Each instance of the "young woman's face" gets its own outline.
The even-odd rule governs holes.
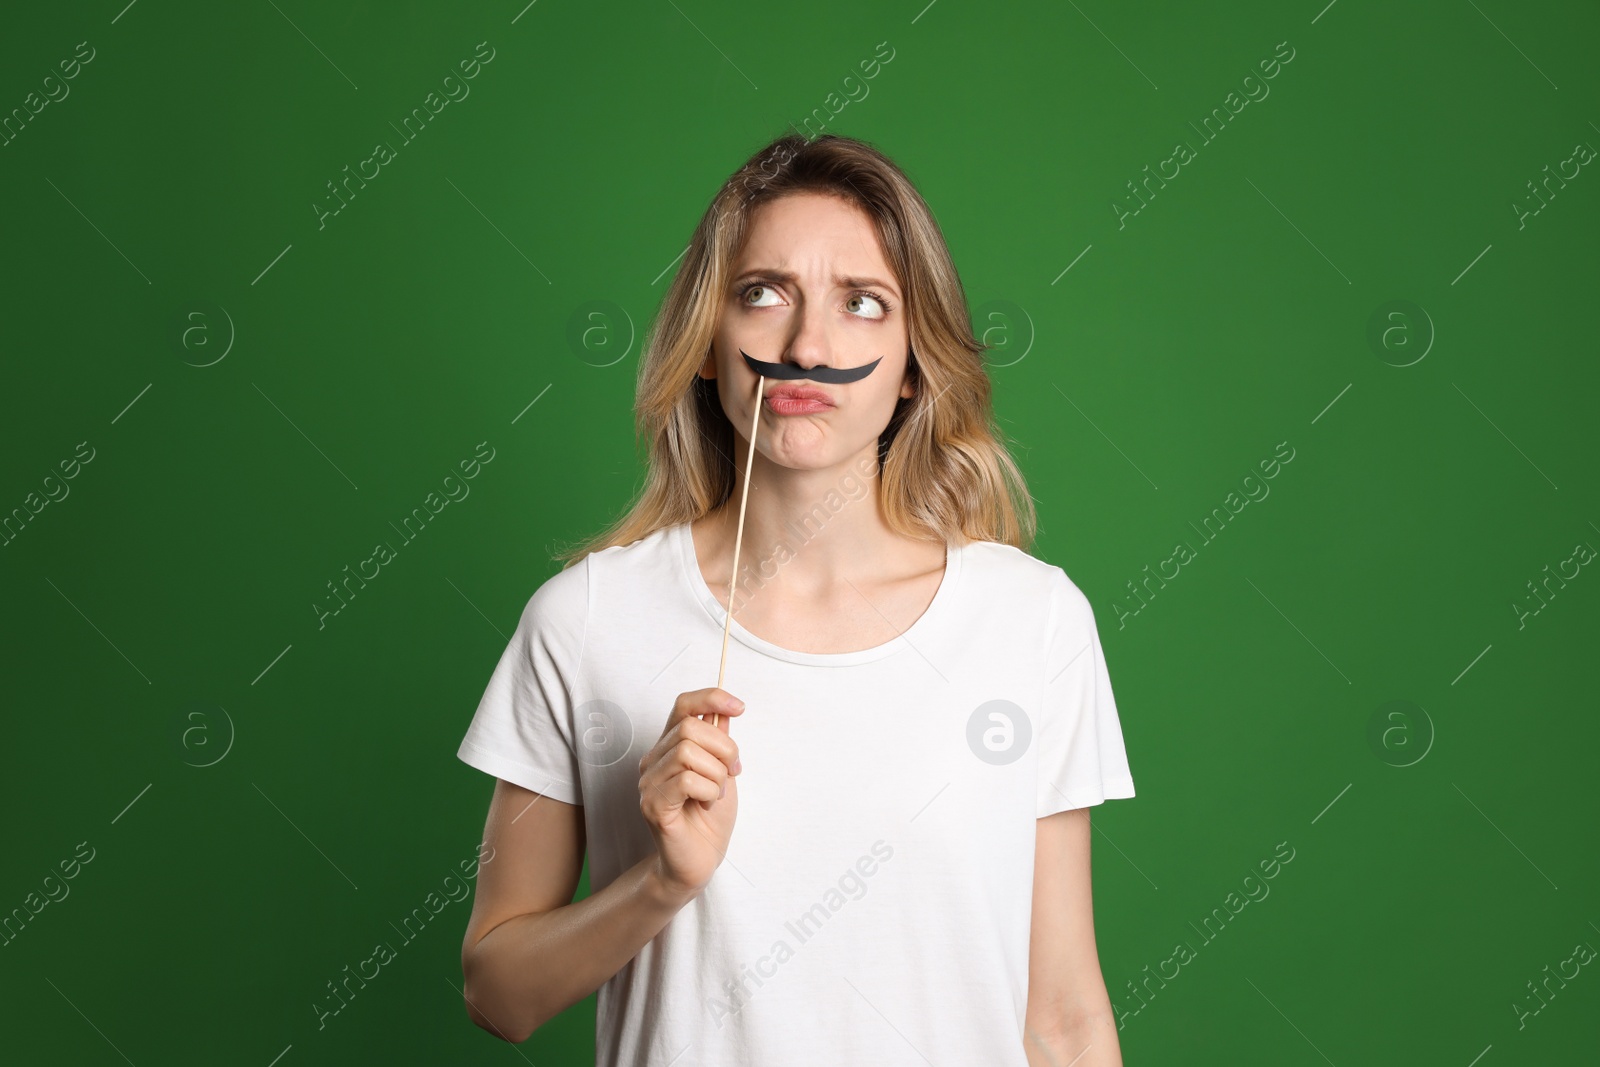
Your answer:
[[[880,361],[865,378],[840,385],[809,379],[766,378],[756,448],[772,462],[796,469],[823,469],[847,463],[867,449],[875,458],[877,438],[887,426],[899,398],[914,395],[907,373],[908,337],[902,292],[882,253],[874,226],[862,210],[835,197],[808,193],[786,196],[761,206],[753,217],[745,247],[734,267],[711,350],[699,374],[717,380],[720,403],[742,441],[748,443],[758,378],[740,352],[757,360],[808,369],[818,367],[849,369]],[[822,403],[783,398],[785,391],[797,389],[823,394]]]

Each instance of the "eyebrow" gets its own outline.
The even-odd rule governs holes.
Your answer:
[[[835,276],[833,280],[835,285],[842,288],[875,288],[886,289],[899,296],[899,289],[890,283],[872,277],[854,276]],[[798,275],[790,271],[759,267],[746,270],[733,279],[734,284],[756,276],[766,277],[792,284],[798,280]]]

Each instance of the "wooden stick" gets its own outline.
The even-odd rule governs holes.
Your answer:
[[[738,564],[754,455],[756,435],[764,394],[764,376],[757,374],[758,387],[749,437],[749,445],[741,495],[741,503],[733,559],[733,567],[730,584],[717,686],[721,688],[724,681],[735,587],[738,573]],[[711,721],[714,728],[719,725],[720,715],[714,712]]]

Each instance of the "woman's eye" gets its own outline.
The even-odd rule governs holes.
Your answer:
[[[875,307],[876,311],[863,316],[867,318],[882,318],[886,313],[886,309],[883,303],[877,298],[867,294],[855,294],[846,303],[847,309],[853,312],[864,306]],[[865,306],[863,302],[871,302]]]
[[[755,303],[752,298],[757,297],[776,296],[775,292],[770,287],[759,285],[754,285],[745,290],[743,296],[748,306],[758,307],[763,306],[772,306],[771,304]]]

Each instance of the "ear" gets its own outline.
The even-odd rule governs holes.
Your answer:
[[[913,398],[917,393],[915,382],[915,376],[913,372],[914,362],[914,353],[908,348],[907,366],[903,378],[899,395],[903,398]]]
[[[712,349],[708,348],[705,358],[697,372],[698,377],[714,381],[717,377],[717,370],[714,352]]]

